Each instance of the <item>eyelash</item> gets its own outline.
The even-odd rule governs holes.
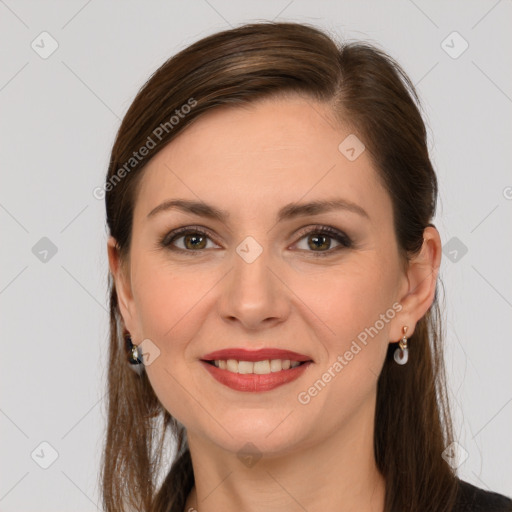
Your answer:
[[[337,241],[341,245],[333,249],[329,249],[325,251],[306,251],[314,254],[314,257],[324,257],[332,255],[333,253],[345,248],[350,248],[353,244],[351,239],[344,233],[338,230],[328,226],[315,226],[312,228],[306,228],[298,233],[299,241],[306,236],[311,234],[324,235]],[[213,240],[209,233],[202,228],[197,226],[190,226],[179,228],[167,234],[161,239],[160,244],[163,247],[173,251],[185,253],[202,253],[205,249],[195,251],[183,249],[172,246],[172,243],[178,239],[189,234],[197,234],[205,236]]]

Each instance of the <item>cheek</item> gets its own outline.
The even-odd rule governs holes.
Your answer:
[[[197,362],[189,354],[188,348],[192,345],[191,341],[197,339],[207,311],[212,305],[207,292],[213,288],[218,279],[209,272],[202,273],[181,268],[172,268],[159,262],[139,269],[134,280],[134,294],[142,337],[151,339],[159,349],[159,354],[152,364],[146,366],[145,370],[155,393],[165,408],[179,421],[190,422],[191,406],[195,397],[199,397],[194,383]],[[194,414],[201,415],[201,409]]]
[[[394,275],[391,267],[385,264],[384,260],[378,260],[374,254],[368,254],[348,263],[338,271],[333,268],[317,273],[313,281],[294,288],[318,319],[317,324],[324,335],[322,341],[324,355],[314,376],[325,382],[333,382],[331,391],[337,394],[357,390],[366,393],[373,385],[381,371],[389,342],[389,328],[400,307],[394,296]],[[342,375],[344,378],[334,378]]]
[[[310,304],[315,313],[329,328],[322,331],[327,333],[323,339],[324,356],[296,398],[314,418],[316,414],[327,415],[333,422],[326,422],[325,428],[338,426],[342,424],[362,406],[371,402],[376,390],[376,384],[384,362],[389,341],[389,328],[399,306],[394,302],[392,279],[389,273],[383,272],[381,265],[364,265],[364,271],[356,269],[338,274],[331,271],[325,282],[318,276],[317,285],[324,284],[325,293],[318,293],[318,288],[302,288],[304,296],[309,292],[311,299]]]
[[[140,265],[133,280],[134,295],[142,336],[153,339],[162,344],[165,350],[174,349],[176,344],[170,342],[174,339],[179,346],[180,340],[189,339],[185,331],[192,329],[197,326],[197,322],[192,320],[200,310],[200,305],[206,291],[214,286],[215,280],[213,275],[202,275],[189,269],[185,270],[179,267],[174,267],[157,262],[148,262],[144,266]]]
[[[355,337],[361,332],[375,324],[394,304],[394,281],[393,272],[377,262],[373,262],[368,258],[360,258],[359,263],[335,267],[312,273],[307,278],[297,277],[293,290],[315,314],[318,318],[318,322],[325,324],[333,338],[340,340],[343,347],[343,340]],[[379,321],[378,326],[379,331],[387,331],[388,321],[383,325]],[[387,316],[394,315],[393,309]]]

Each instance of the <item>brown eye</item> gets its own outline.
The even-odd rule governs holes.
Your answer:
[[[201,229],[188,227],[176,230],[165,236],[161,243],[162,246],[172,250],[187,252],[200,252],[205,249],[210,248],[207,244],[210,239],[211,241],[209,234]]]
[[[188,234],[183,236],[185,248],[194,250],[197,249],[204,249],[206,246],[206,239],[208,238],[203,235],[199,234]]]
[[[306,239],[307,247],[297,247],[301,250],[304,250],[308,252],[312,252],[314,256],[328,256],[341,249],[352,247],[352,241],[346,234],[333,228],[327,226],[317,227],[301,232],[301,240]],[[332,249],[332,243],[333,239],[338,245]]]
[[[348,248],[352,247],[352,242],[350,238],[342,232],[328,226],[315,226],[313,229],[309,228],[300,232],[300,241],[294,245],[298,245],[303,239],[307,240],[306,247],[297,247],[302,251],[312,253],[313,256],[328,256],[344,248]],[[161,246],[173,251],[185,253],[195,253],[200,254],[206,249],[218,247],[213,241],[209,233],[202,229],[189,226],[175,230],[164,237],[160,242]],[[338,245],[332,248],[333,240]],[[209,240],[214,246],[208,246]]]
[[[330,249],[330,245],[331,245],[330,241],[330,237],[323,235],[318,235],[314,234],[316,235],[310,235],[308,238],[308,246],[313,249]]]

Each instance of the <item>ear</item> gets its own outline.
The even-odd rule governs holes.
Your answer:
[[[107,248],[110,271],[113,277],[120,313],[122,317],[125,328],[130,334],[134,335],[136,327],[135,311],[135,307],[131,288],[131,284],[129,274],[129,262],[121,260],[117,242],[111,235],[107,243]]]
[[[419,253],[410,260],[406,273],[406,278],[402,292],[400,303],[403,309],[398,317],[400,325],[396,324],[392,334],[397,342],[403,336],[402,327],[408,326],[406,336],[410,337],[413,333],[417,323],[425,314],[432,304],[434,299],[438,274],[441,260],[442,246],[438,231],[433,225],[429,225],[423,232],[423,244]]]

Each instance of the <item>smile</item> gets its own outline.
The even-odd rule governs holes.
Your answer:
[[[220,359],[209,362],[222,370],[226,370],[233,373],[244,374],[251,374],[264,375],[294,368],[305,363],[293,360],[285,359],[287,360],[276,359],[257,361],[256,362],[232,359],[224,360]]]
[[[234,390],[245,392],[260,392],[269,391],[298,379],[314,361],[308,356],[290,351],[271,348],[256,350],[237,349],[233,348],[213,352],[204,356],[200,362],[205,369],[217,382]]]

